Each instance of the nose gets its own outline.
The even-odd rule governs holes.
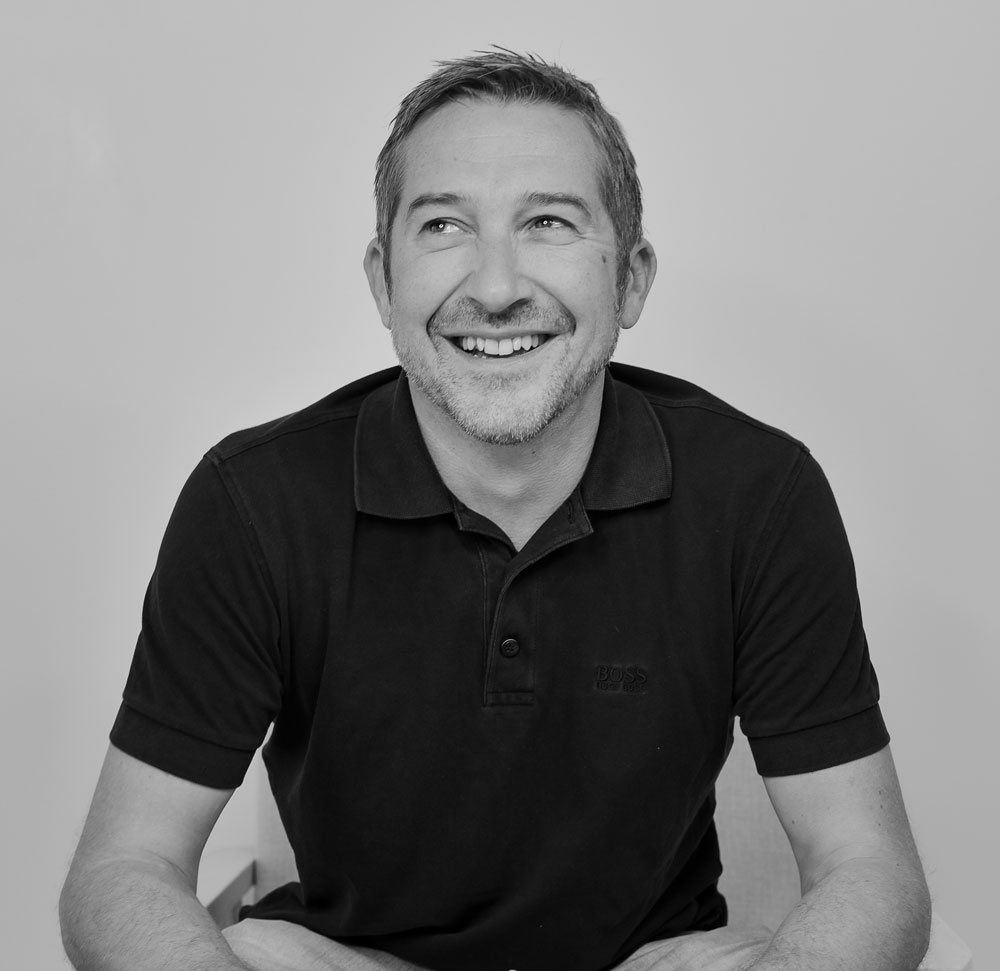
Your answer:
[[[515,247],[509,238],[488,240],[480,237],[476,245],[476,263],[466,282],[466,294],[490,313],[500,313],[520,301],[530,297],[530,285],[521,272]]]

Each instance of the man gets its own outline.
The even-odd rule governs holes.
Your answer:
[[[64,937],[77,968],[301,970],[307,968],[558,969],[915,968],[927,943],[928,895],[899,794],[860,618],[852,561],[828,485],[804,446],[689,384],[609,362],[620,330],[636,324],[657,268],[653,248],[641,235],[640,191],[629,146],[591,87],[555,66],[502,51],[448,63],[405,98],[376,170],[377,229],[364,269],[403,368],[368,377],[289,417],[231,437],[209,452],[186,485],[168,528],[144,609],[143,628],[97,792],[62,899]],[[738,715],[802,871],[803,900],[772,937],[727,930],[713,820],[713,784],[728,751]],[[221,937],[193,894],[198,860],[208,834],[273,720],[265,759],[302,882],[273,892]]]

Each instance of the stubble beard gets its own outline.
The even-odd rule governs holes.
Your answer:
[[[602,375],[614,352],[620,331],[616,324],[603,344],[595,348],[591,359],[579,362],[576,374],[572,360],[561,358],[550,372],[513,375],[498,373],[490,377],[462,375],[438,354],[429,360],[400,336],[400,328],[391,326],[393,346],[407,377],[431,403],[440,409],[475,441],[490,445],[511,446],[528,442],[537,437],[574,402]],[[439,334],[445,324],[452,333],[463,324],[514,325],[528,329],[531,323],[544,323],[543,330],[571,334],[575,329],[575,318],[563,307],[547,309],[533,304],[500,315],[486,314],[470,303],[464,301],[454,308],[434,314],[426,329],[434,345],[447,340]]]

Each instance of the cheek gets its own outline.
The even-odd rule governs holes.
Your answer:
[[[584,258],[572,247],[554,247],[547,251],[536,255],[531,270],[531,275],[557,298],[567,303],[585,301],[590,304],[605,291],[613,296],[615,281],[615,268],[613,262],[605,254],[594,252]]]
[[[408,317],[417,316],[429,317],[440,307],[461,283],[464,273],[460,258],[450,252],[427,253],[392,266],[394,300],[397,314],[405,313]]]

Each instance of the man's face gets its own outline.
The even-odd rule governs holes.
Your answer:
[[[642,305],[627,297],[619,315],[616,297],[615,239],[612,223],[599,197],[599,152],[589,129],[576,114],[553,105],[501,104],[468,99],[442,108],[420,122],[404,143],[404,174],[399,207],[391,231],[392,299],[381,282],[381,252],[373,242],[365,263],[382,317],[416,396],[421,395],[477,440],[501,445],[527,440],[576,403],[603,370],[616,345],[619,327],[633,324]]]

